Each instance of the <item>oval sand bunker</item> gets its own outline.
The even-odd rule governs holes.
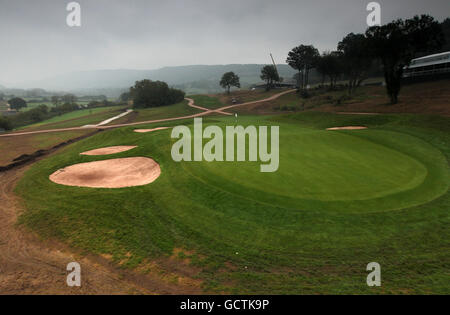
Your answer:
[[[153,182],[160,176],[161,172],[159,164],[152,159],[143,157],[132,157],[130,158],[123,158],[76,164],[57,171],[48,178],[53,182],[63,185],[80,187],[101,188],[121,188],[146,185]]]
[[[368,129],[367,127],[361,126],[347,126],[343,127],[339,127],[327,128],[326,130],[332,131],[335,130],[359,130]]]
[[[137,147],[138,146],[111,146],[113,147],[108,147],[96,149],[80,153],[82,155],[94,156],[103,155],[107,155],[119,153],[123,152],[128,151]]]
[[[161,130],[169,129],[169,127],[157,127],[159,128],[149,129],[135,129],[134,132],[139,133],[145,133],[152,132],[156,131]]]

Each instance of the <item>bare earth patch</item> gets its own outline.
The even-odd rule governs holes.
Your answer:
[[[152,159],[144,157],[133,157],[131,158],[123,158],[92,162],[77,164],[59,170],[52,174],[49,178],[52,182],[63,185],[80,187],[101,188],[120,188],[147,185],[153,182],[160,176],[161,172],[159,165]]]
[[[145,133],[161,130],[169,129],[169,127],[157,127],[159,128],[149,129],[138,129],[134,130],[134,132],[141,133]]]
[[[114,154],[123,152],[128,151],[137,147],[138,146],[111,146],[113,147],[108,147],[97,149],[92,150],[81,153],[79,154],[84,155],[93,156]]]
[[[327,128],[326,130],[332,131],[335,130],[360,130],[367,129],[367,127],[361,126],[347,126],[343,127],[339,127]]]

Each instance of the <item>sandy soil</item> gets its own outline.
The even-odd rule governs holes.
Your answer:
[[[360,130],[367,129],[367,127],[361,126],[346,126],[342,127],[337,127],[327,128],[326,130],[332,131],[335,130]]]
[[[123,152],[128,151],[137,147],[138,146],[111,146],[113,147],[108,147],[97,149],[92,150],[81,153],[79,154],[83,155],[94,156],[107,155],[119,153]]]
[[[156,180],[161,175],[161,170],[158,164],[152,159],[144,157],[132,157],[128,158],[113,159],[77,164],[61,169],[50,175],[49,179],[57,184],[80,187],[101,188],[120,188],[147,185]]]
[[[161,130],[169,129],[169,127],[157,127],[159,128],[149,129],[135,129],[134,132],[139,133],[147,133],[156,131]]]

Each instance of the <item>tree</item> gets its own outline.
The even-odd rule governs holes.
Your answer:
[[[422,15],[405,20],[399,19],[382,26],[374,26],[369,28],[366,32],[366,37],[369,39],[371,47],[376,56],[380,59],[383,65],[387,92],[392,104],[398,103],[398,95],[400,91],[404,67],[409,65],[412,59],[420,52],[427,52],[440,49],[444,41],[444,37],[441,26],[434,18],[428,15]]]
[[[10,104],[10,108],[12,109],[19,110],[22,108],[27,107],[27,103],[24,99],[17,97],[11,99],[7,102]]]
[[[63,96],[62,95],[62,99],[64,103],[73,104],[77,101],[77,97],[75,95],[71,94],[67,94]]]
[[[228,72],[223,75],[221,80],[220,83],[221,87],[222,87],[227,90],[227,93],[230,94],[230,89],[233,85],[235,87],[240,88],[240,78],[233,72]]]
[[[369,40],[362,34],[349,33],[338,45],[338,50],[342,53],[344,72],[349,81],[349,94],[352,94],[358,85],[359,86],[362,82],[362,81],[368,77],[368,73],[373,61],[373,55],[369,45]]]
[[[442,32],[443,30],[444,38],[445,42],[441,49],[441,52],[445,52],[450,50],[450,18],[446,18],[441,24]]]
[[[52,96],[51,99],[52,104],[56,106],[60,105],[59,104],[60,99],[59,96]]]
[[[48,107],[45,105],[39,105],[39,106],[32,109],[33,110],[28,111],[28,113],[30,117],[33,122],[39,122],[45,119],[48,113]]]
[[[333,52],[324,52],[318,59],[316,65],[316,70],[321,73],[323,77],[322,83],[323,85],[327,76],[330,80],[330,88],[334,87],[338,78],[342,75],[343,71],[343,65],[342,54],[337,51]]]
[[[160,81],[147,80],[137,81],[134,86],[130,88],[130,94],[133,101],[134,107],[141,108],[152,107],[156,107],[174,104],[180,102],[184,99],[185,94],[183,91],[168,87],[167,83]]]
[[[130,92],[125,92],[123,93],[119,96],[119,100],[123,102],[128,102],[130,100],[131,96],[130,97]]]
[[[260,77],[262,80],[266,82],[266,91],[270,90],[273,86],[274,82],[278,82],[281,81],[275,66],[271,65],[267,65],[262,68]]]
[[[289,52],[288,57],[286,61],[292,68],[298,70],[299,73],[298,78],[299,78],[298,85],[301,90],[305,90],[308,84],[310,70],[315,67],[317,61],[320,56],[319,52],[314,46],[310,45],[301,45],[294,48]]]
[[[0,116],[0,129],[2,129],[7,131],[12,129],[12,124],[10,120],[6,117]]]

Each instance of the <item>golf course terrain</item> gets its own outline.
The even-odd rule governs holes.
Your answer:
[[[80,250],[106,257],[121,267],[142,273],[156,274],[167,282],[193,285],[206,293],[260,294],[449,294],[448,275],[450,257],[449,220],[450,196],[448,192],[449,179],[450,135],[449,118],[441,116],[405,114],[352,115],[307,111],[262,116],[249,114],[237,117],[216,115],[203,117],[203,126],[216,125],[225,130],[225,126],[279,126],[280,134],[279,170],[272,173],[260,173],[260,162],[174,162],[171,155],[172,145],[178,140],[171,138],[172,128],[148,133],[135,133],[135,126],[106,130],[67,146],[32,165],[18,183],[15,190],[25,210],[19,219],[20,223],[47,239],[56,239]],[[74,164],[128,157],[149,157],[159,164],[162,174],[149,185],[116,189],[69,187],[49,181],[49,176],[59,170]],[[368,288],[366,265],[375,261],[381,265],[383,286]],[[88,156],[79,153],[111,146],[137,146],[131,150],[112,155]],[[139,129],[185,125],[193,129],[193,118],[177,121],[139,125]],[[196,96],[197,105],[215,109],[220,107],[218,98]],[[364,126],[368,129],[329,131],[325,129],[339,126]],[[183,105],[177,104],[173,113],[180,112]]]

